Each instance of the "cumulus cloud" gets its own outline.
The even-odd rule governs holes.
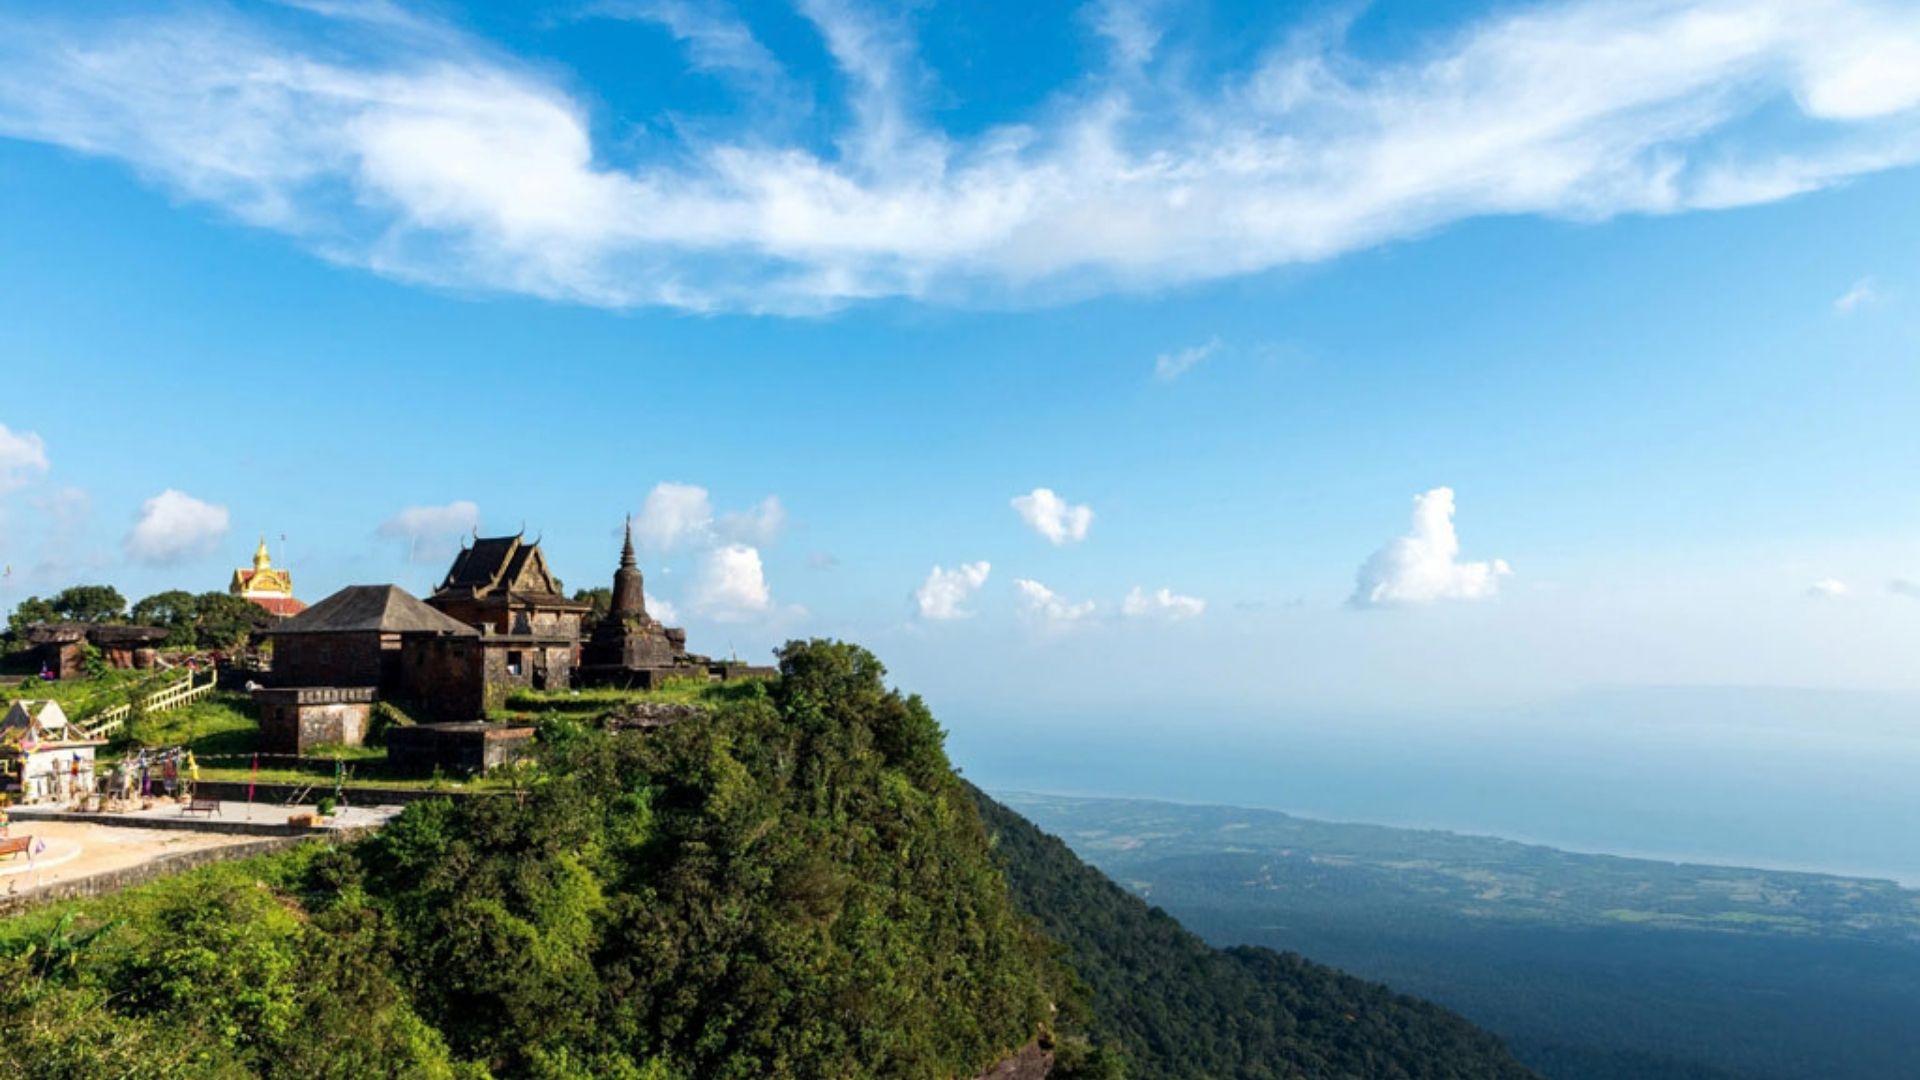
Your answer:
[[[1088,505],[1071,505],[1049,488],[1040,487],[1025,495],[1017,496],[1011,500],[1011,506],[1026,523],[1055,546],[1083,540],[1088,533],[1094,514]]]
[[[1029,579],[1016,579],[1015,584],[1023,599],[1023,614],[1050,628],[1062,629],[1081,622],[1091,617],[1097,608],[1094,601],[1071,602],[1039,582]]]
[[[785,523],[785,510],[777,496],[768,496],[750,511],[730,512],[720,516],[717,528],[720,534],[730,539],[763,547],[773,544]]]
[[[477,503],[466,500],[457,500],[444,505],[421,505],[406,507],[386,520],[378,527],[378,536],[406,543],[408,561],[417,562],[438,562],[450,556],[457,548],[461,538],[478,528],[480,518]]]
[[[714,522],[714,511],[708,491],[703,487],[681,483],[663,482],[655,485],[646,497],[639,513],[633,520],[634,535],[642,545],[656,551],[665,552],[696,543],[704,543],[710,536]]]
[[[785,510],[778,496],[768,496],[750,510],[717,514],[710,493],[703,486],[663,481],[650,490],[633,522],[635,539],[644,547],[660,553],[708,547],[726,541],[760,548],[775,542],[785,522]]]
[[[961,565],[951,570],[935,565],[914,595],[919,615],[923,619],[941,621],[967,617],[973,614],[962,607],[966,600],[987,581],[991,566],[986,560]]]
[[[1833,301],[1834,310],[1843,315],[1852,313],[1857,309],[1878,302],[1880,295],[1872,278],[1862,278],[1854,283],[1848,290]]]
[[[730,543],[715,548],[705,554],[687,597],[694,611],[717,621],[740,621],[767,613],[773,605],[759,550],[747,545]]]
[[[1122,612],[1125,616],[1138,618],[1155,617],[1173,620],[1182,620],[1197,617],[1205,611],[1206,602],[1200,598],[1177,594],[1165,586],[1150,593],[1136,585],[1123,600]]]
[[[1844,582],[1835,578],[1823,578],[1812,583],[1808,586],[1806,592],[1808,596],[1818,598],[1838,598],[1850,594],[1850,587]]]
[[[1205,343],[1161,354],[1155,359],[1155,378],[1163,382],[1173,382],[1211,356],[1219,347],[1219,342],[1216,338]]]
[[[123,541],[124,550],[134,560],[157,565],[169,564],[209,553],[230,528],[230,514],[226,507],[206,502],[175,489],[170,488],[145,501],[135,524]]]
[[[1420,604],[1447,599],[1476,600],[1494,596],[1500,578],[1511,574],[1510,566],[1501,558],[1486,562],[1461,562],[1459,556],[1460,546],[1454,526],[1455,498],[1452,488],[1440,486],[1415,497],[1411,531],[1375,552],[1360,568],[1350,603],[1357,608]]]
[[[1143,4],[1102,3],[1087,27],[1109,45],[1106,70],[1076,72],[1041,105],[959,131],[939,127],[910,33],[847,0],[809,0],[799,6],[842,75],[848,99],[823,123],[792,126],[762,103],[785,66],[737,17],[670,0],[604,5],[659,24],[685,43],[691,69],[736,77],[744,95],[629,143],[595,142],[594,104],[566,75],[391,4],[228,5],[187,2],[128,16],[90,5],[25,5],[0,17],[0,133],[118,161],[177,198],[216,205],[244,223],[285,233],[325,258],[407,281],[607,305],[809,312],[875,296],[1020,303],[1218,278],[1329,258],[1477,217],[1527,214],[1586,221],[1770,202],[1920,161],[1920,8],[1890,0],[1559,0],[1508,6],[1441,28],[1385,60],[1348,49],[1337,33],[1308,34],[1277,21],[1253,30],[1269,43],[1232,68],[1209,68],[1158,47],[1164,30]]]
[[[11,491],[23,486],[36,476],[46,473],[50,466],[43,439],[34,432],[15,432],[4,424],[0,424],[0,493]]]

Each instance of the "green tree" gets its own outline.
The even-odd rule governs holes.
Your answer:
[[[135,624],[167,628],[169,632],[166,644],[173,646],[190,646],[195,644],[196,621],[199,610],[198,598],[186,591],[177,589],[160,592],[144,598],[133,605],[130,616]]]
[[[9,632],[19,644],[20,635],[26,627],[36,623],[57,621],[60,617],[59,612],[52,599],[30,596],[20,602],[9,616],[8,623]]]
[[[195,644],[203,648],[233,650],[245,647],[254,632],[268,628],[273,624],[274,617],[252,601],[223,592],[206,592],[194,598],[195,611],[194,632]]]
[[[63,590],[53,598],[52,605],[61,618],[73,621],[95,623],[117,622],[125,618],[126,600],[114,587],[106,585],[76,585]]]

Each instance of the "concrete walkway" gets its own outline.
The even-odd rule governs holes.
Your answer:
[[[188,812],[185,805],[165,799],[150,809],[135,809],[119,813],[75,811],[60,805],[19,806],[8,809],[14,823],[13,834],[21,835],[31,823],[54,822],[108,826],[119,828],[171,830],[221,835],[277,836],[360,830],[379,827],[399,812],[399,806],[354,806],[341,808],[322,825],[302,827],[290,824],[290,817],[315,814],[315,806],[221,801],[217,813]]]

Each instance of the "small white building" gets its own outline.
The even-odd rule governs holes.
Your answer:
[[[106,741],[88,738],[70,722],[57,702],[46,700],[14,702],[0,721],[0,772],[6,791],[21,803],[67,802],[92,793],[95,785],[95,749]]]

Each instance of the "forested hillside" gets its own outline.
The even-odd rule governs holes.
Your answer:
[[[985,804],[1015,888],[1009,889],[972,792],[949,768],[941,732],[922,702],[887,689],[872,654],[848,645],[811,641],[782,651],[780,680],[707,695],[708,714],[655,732],[608,734],[576,715],[546,719],[536,779],[518,794],[414,804],[376,836],[342,847],[317,846],[179,875],[94,901],[64,902],[0,924],[0,1076],[615,1078],[642,1080],[784,1077],[968,1079],[1037,1038],[1061,1052],[1056,1077],[1522,1077],[1494,1041],[1443,1011],[1272,953],[1217,953],[1128,897],[1007,810]]]
[[[1065,844],[975,789],[974,793],[1017,901],[1065,951],[1065,960],[1089,990],[1095,1040],[1118,1045],[1135,1077],[1175,1078],[1432,1078],[1438,1080],[1497,1080],[1533,1076],[1511,1058],[1498,1040],[1452,1012],[1288,954],[1257,948],[1213,949],[1160,909],[1150,907],[1080,860]]]

